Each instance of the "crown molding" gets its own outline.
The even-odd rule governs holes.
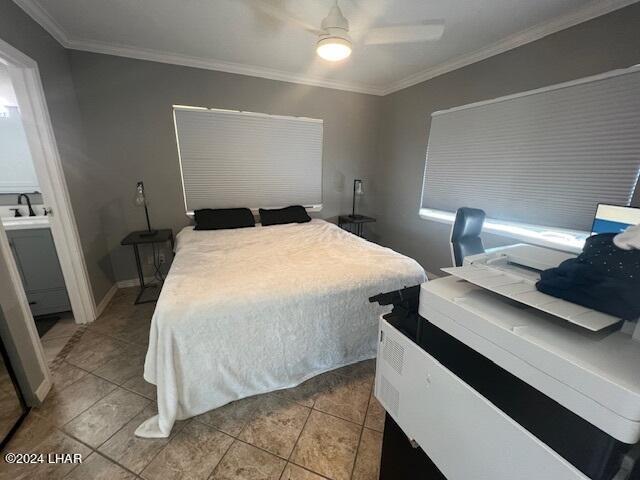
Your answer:
[[[161,52],[155,50],[83,40],[71,40],[67,42],[66,48],[72,49],[163,63],[250,76],[317,87],[327,88],[379,96],[383,94],[383,88],[363,84],[330,80],[326,78],[295,74],[289,72],[263,67],[179,54]]]
[[[415,85],[436,77],[505,52],[535,41],[552,34],[598,17],[638,2],[639,0],[595,0],[584,7],[570,13],[539,24],[507,37],[502,40],[465,55],[460,56],[448,61],[411,75],[384,88],[382,95],[387,95]]]
[[[305,85],[379,96],[383,94],[384,88],[359,83],[335,81],[320,77],[296,74],[289,72],[263,67],[179,54],[162,52],[155,50],[73,38],[36,0],[13,0],[16,4],[58,41],[65,48],[150,61],[250,76]]]
[[[56,40],[64,47],[68,49],[69,37],[65,29],[35,0],[13,0],[15,4],[16,4]]]
[[[640,0],[595,0],[583,7],[570,13],[539,24],[507,37],[503,40],[416,73],[389,85],[381,87],[358,83],[335,81],[320,77],[314,77],[263,67],[179,54],[162,52],[155,50],[72,38],[68,33],[36,0],[12,0],[58,41],[65,48],[183,66],[251,76],[292,83],[380,96],[385,96],[447,73],[505,52],[592,19],[638,2]]]

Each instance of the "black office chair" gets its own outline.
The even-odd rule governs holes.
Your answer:
[[[452,259],[454,266],[462,266],[463,261],[466,256],[484,253],[485,249],[480,236],[486,215],[483,210],[474,208],[462,207],[457,210],[456,217],[451,232],[451,243]]]

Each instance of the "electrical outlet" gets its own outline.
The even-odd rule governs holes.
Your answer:
[[[165,258],[165,254],[163,253],[159,253],[158,257],[159,261],[159,264],[164,264],[166,260]]]
[[[153,256],[150,255],[146,257],[146,264],[148,265],[152,265],[154,264],[154,260]]]

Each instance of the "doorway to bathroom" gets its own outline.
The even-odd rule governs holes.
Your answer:
[[[0,216],[2,220],[36,327],[48,364],[53,361],[79,326],[75,321],[62,271],[51,232],[48,215],[49,211],[44,202],[21,115],[21,111],[7,65],[0,64],[0,172]]]
[[[17,331],[22,326],[33,350],[32,360],[39,364],[44,380],[35,390],[35,396],[42,400],[50,388],[51,382],[48,368],[79,326],[95,319],[96,307],[91,290],[77,230],[36,62],[0,39],[0,136],[2,148],[0,155],[0,253],[6,264],[11,283],[8,287],[18,300],[18,308],[5,308],[5,321]],[[10,337],[11,327],[0,331]],[[0,299],[11,299],[11,295],[0,295]]]

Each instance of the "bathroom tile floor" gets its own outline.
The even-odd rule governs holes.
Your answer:
[[[50,364],[56,359],[62,350],[67,344],[71,338],[78,330],[82,328],[81,325],[75,323],[72,312],[67,312],[62,314],[60,320],[57,321],[55,325],[42,336],[40,340],[41,340],[46,360]]]
[[[177,424],[168,439],[142,439],[134,436],[135,427],[156,412],[155,387],[145,382],[142,372],[154,304],[133,305],[136,289],[122,289],[116,294],[103,315],[80,334],[76,333],[53,363],[52,372],[54,386],[42,406],[33,409],[16,435],[3,452],[42,453],[79,453],[84,458],[82,464],[56,464],[10,465],[0,459],[0,479],[124,479],[297,480],[373,480],[378,478],[384,411],[372,395],[375,363],[371,361],[362,362],[317,376],[295,388],[243,399]]]

